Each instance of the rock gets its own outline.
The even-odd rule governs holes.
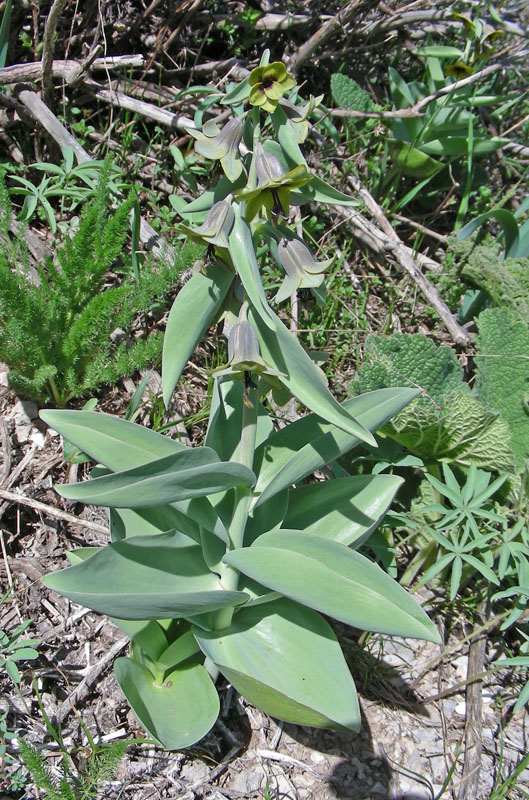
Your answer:
[[[27,425],[32,423],[32,421],[38,418],[38,409],[35,403],[27,400],[19,400],[14,406],[10,415],[15,421],[15,425]]]
[[[180,773],[180,777],[184,780],[193,783],[207,777],[210,771],[207,765],[200,761],[195,761],[184,764]]]

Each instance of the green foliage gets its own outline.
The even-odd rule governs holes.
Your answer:
[[[331,89],[334,100],[338,106],[347,109],[352,109],[362,111],[372,111],[378,108],[368,93],[363,89],[351,78],[341,73],[336,73],[331,76]]]
[[[477,245],[476,239],[467,239],[463,241],[455,237],[450,237],[446,256],[443,263],[446,273],[446,278],[440,286],[448,288],[448,293],[443,292],[443,296],[450,305],[456,306],[461,293],[461,280],[484,291],[496,306],[507,307],[516,312],[522,320],[529,319],[529,258],[502,258],[499,245],[489,236]]]
[[[502,518],[493,510],[491,499],[508,477],[504,474],[490,484],[491,474],[477,469],[474,463],[470,467],[465,484],[461,488],[455,475],[448,465],[442,464],[444,482],[431,475],[425,476],[439,496],[443,498],[444,503],[435,503],[424,507],[423,512],[435,512],[439,517],[435,524],[427,529],[439,546],[439,553],[433,565],[423,574],[420,583],[424,583],[440,574],[450,572],[450,599],[454,600],[460,589],[464,566],[468,565],[491,583],[498,585],[500,581],[487,562],[487,557],[490,551],[490,539],[496,536],[496,530],[491,526],[484,528],[484,522],[501,522]]]
[[[58,487],[62,496],[110,508],[111,543],[101,548],[84,548],[69,554],[70,568],[44,577],[46,586],[89,608],[110,616],[131,639],[130,655],[115,662],[115,676],[142,725],[168,749],[188,747],[203,737],[216,722],[220,705],[215,683],[219,673],[263,711],[293,723],[349,731],[359,730],[360,715],[355,686],[329,618],[372,631],[439,641],[437,631],[423,610],[385,571],[357,551],[379,524],[402,480],[386,475],[343,477],[335,481],[301,482],[362,442],[374,445],[374,433],[416,396],[416,388],[385,388],[338,404],[318,367],[274,311],[261,280],[262,268],[275,250],[268,243],[294,242],[283,222],[291,203],[323,202],[353,205],[354,201],[310,173],[299,146],[308,134],[307,117],[316,100],[302,106],[291,103],[293,81],[280,64],[269,65],[267,52],[253,77],[216,98],[235,115],[220,129],[207,123],[194,131],[197,152],[219,162],[225,174],[212,189],[184,208],[180,232],[208,245],[208,260],[178,294],[169,317],[163,355],[163,395],[167,404],[185,366],[205,331],[221,319],[229,321],[228,362],[215,371],[211,409],[204,446],[190,448],[131,422],[88,411],[45,411],[41,416],[76,447],[101,465],[90,481]],[[265,399],[278,389],[285,399],[295,398],[312,412],[277,431]],[[308,246],[295,247],[296,257],[278,264],[295,283],[314,260]],[[239,148],[242,134],[253,149],[243,158]]]
[[[47,763],[45,758],[36,747],[28,743],[24,739],[20,739],[20,755],[37,789],[42,791],[46,800],[95,800],[104,782],[112,779],[126,751],[127,741],[115,742],[91,747],[90,756],[82,771],[75,774],[70,764],[68,756],[64,753],[60,766],[60,778],[55,778]]]
[[[479,333],[476,344],[477,354],[475,359],[477,374],[477,391],[479,399],[485,408],[498,412],[508,424],[511,432],[511,445],[515,458],[517,471],[522,471],[529,455],[529,328],[512,312],[506,308],[484,310],[478,318]]]
[[[20,673],[17,664],[20,661],[32,660],[38,657],[38,651],[34,648],[40,644],[39,640],[35,639],[23,639],[22,635],[32,623],[32,620],[27,620],[19,625],[12,631],[8,633],[0,629],[0,670],[4,670],[13,682],[16,684],[20,683]]]
[[[529,198],[526,198],[514,214],[506,209],[500,208],[494,209],[477,216],[461,229],[459,236],[462,240],[469,236],[487,220],[493,218],[500,224],[504,243],[504,252],[501,258],[522,258],[527,259],[529,255],[529,220],[518,222],[529,206]]]
[[[18,758],[10,752],[13,740],[17,738],[16,733],[9,729],[7,720],[8,712],[0,709],[0,775],[5,782],[4,789],[19,792],[23,791],[27,782],[25,771]]]
[[[366,342],[366,358],[350,387],[350,394],[399,384],[417,386],[424,393],[387,424],[383,431],[425,462],[448,461],[468,466],[473,462],[484,468],[492,466],[500,472],[513,472],[515,468],[514,447],[507,419],[499,414],[502,409],[481,402],[469,389],[463,378],[462,372],[455,354],[446,346],[436,347],[435,343],[423,335],[396,334],[388,338],[369,336]]]
[[[385,427],[384,431],[408,450],[428,463],[447,461],[467,466],[473,463],[483,468],[488,468],[492,465],[499,472],[513,472],[515,467],[508,424],[495,411],[487,410],[469,391],[457,390],[442,397],[440,406],[412,403]]]
[[[86,204],[81,215],[79,228],[72,239],[66,236],[54,259],[38,266],[38,283],[29,282],[29,255],[22,236],[13,242],[9,231],[10,203],[4,186],[0,185],[1,231],[4,244],[0,250],[0,357],[10,366],[10,383],[22,394],[43,403],[51,399],[61,407],[71,399],[94,391],[103,383],[109,384],[158,358],[161,350],[161,336],[147,332],[133,342],[114,344],[110,336],[117,328],[128,333],[137,314],[151,310],[156,303],[161,303],[180,272],[198,251],[191,248],[181,251],[175,264],[147,264],[136,279],[130,275],[130,260],[121,261],[129,224],[129,216],[134,200],[132,195],[113,212],[109,213],[108,181],[110,165],[108,164],[93,200]],[[106,286],[111,268],[125,271],[121,284],[110,288]]]
[[[447,346],[436,347],[435,342],[422,334],[396,334],[386,338],[371,335],[366,338],[364,360],[350,388],[350,394],[357,394],[385,387],[398,386],[408,386],[420,389],[424,396],[415,401],[423,407],[433,404],[440,404],[445,396],[453,391],[465,391],[460,365],[454,352]]]

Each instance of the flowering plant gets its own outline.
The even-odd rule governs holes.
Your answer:
[[[300,286],[315,287],[321,283],[326,262],[317,262],[306,243],[288,227],[290,207],[313,200],[351,205],[353,201],[311,174],[290,126],[307,124],[308,111],[287,114],[278,100],[295,84],[282,65],[267,65],[267,53],[258,68],[242,83],[218,98],[236,116],[220,130],[207,122],[193,133],[198,151],[220,161],[225,173],[215,186],[184,208],[180,233],[208,245],[205,263],[179,292],[168,319],[163,356],[163,394],[167,405],[189,358],[209,327],[221,320],[230,325],[227,363],[215,374],[209,421],[203,446],[189,447],[136,424],[103,414],[83,411],[45,411],[41,416],[53,427],[102,466],[89,481],[57,487],[62,496],[109,507],[111,542],[102,548],[83,548],[68,554],[73,566],[45,577],[44,584],[74,601],[109,616],[131,639],[130,655],[116,660],[115,675],[143,727],[168,749],[191,746],[211,729],[220,711],[215,684],[220,674],[253,704],[274,716],[295,723],[353,731],[361,724],[355,685],[328,617],[368,631],[439,641],[437,631],[417,602],[379,566],[358,551],[381,520],[402,481],[392,474],[303,481],[361,442],[374,443],[373,433],[418,394],[413,388],[383,389],[339,403],[330,392],[322,372],[281,320],[263,288],[260,265],[270,248],[287,275],[275,303]],[[267,397],[273,385],[295,398],[311,412],[277,430]],[[268,243],[259,257],[256,250],[261,241]]]

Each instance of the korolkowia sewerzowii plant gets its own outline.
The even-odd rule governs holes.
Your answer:
[[[219,99],[238,113],[249,152],[227,162],[224,146],[217,152],[222,164],[240,160],[244,170],[234,183],[228,174],[187,208],[181,231],[208,244],[208,260],[179,292],[168,321],[163,352],[163,394],[167,403],[189,358],[209,326],[224,317],[232,321],[228,364],[215,375],[210,416],[204,445],[191,448],[131,422],[98,413],[82,411],[45,411],[42,418],[101,465],[90,481],[57,487],[64,497],[108,507],[112,542],[101,548],[83,548],[68,554],[73,566],[45,577],[44,584],[74,601],[111,617],[131,638],[130,656],[116,659],[115,675],[143,727],[168,749],[184,748],[202,738],[217,720],[219,701],[215,683],[220,673],[249,701],[274,717],[301,724],[356,732],[360,718],[355,686],[328,617],[368,631],[439,641],[437,631],[420,606],[388,574],[358,551],[384,515],[402,480],[396,476],[370,475],[303,484],[303,480],[361,442],[374,443],[372,434],[416,395],[416,389],[391,388],[369,393],[339,404],[330,393],[321,371],[271,307],[261,281],[256,243],[281,241],[281,227],[287,223],[288,204],[317,200],[349,204],[353,201],[311,175],[290,129],[296,114],[285,115],[280,98],[272,111],[243,108],[254,83],[251,76]],[[272,386],[288,392],[312,412],[276,431],[265,401]]]

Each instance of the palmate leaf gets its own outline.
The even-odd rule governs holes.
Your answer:
[[[209,570],[202,556],[201,548],[181,533],[171,532],[152,536],[138,536],[109,544],[77,565],[43,577],[43,584],[79,604],[112,617],[131,620],[168,619],[188,616],[243,603],[248,599],[248,595],[242,592],[223,590],[217,576]]]
[[[364,542],[379,523],[389,507],[396,492],[403,482],[402,478],[392,475],[367,475],[341,478],[331,481],[325,481],[298,487],[289,491],[288,511],[284,520],[284,527],[324,537],[345,545],[354,544],[356,549]]]
[[[203,738],[215,723],[220,709],[218,694],[210,677],[203,665],[193,665],[179,668],[170,673],[162,684],[157,683],[147,668],[129,658],[118,658],[114,664],[114,671],[119,684],[138,719],[146,730],[169,751],[188,747]]]
[[[327,622],[318,613],[283,598],[276,601],[237,611],[230,628],[220,631],[208,632],[195,629],[195,636],[202,650],[219,668],[232,685],[252,703],[270,715],[289,722],[326,728],[358,730],[360,726],[360,715],[355,687],[336,637]]]
[[[435,627],[422,609],[405,590],[376,564],[347,547],[311,534],[285,530],[262,534],[250,547],[242,548],[227,553],[223,560],[258,582],[300,603],[355,627],[375,632],[439,642],[439,636]]]
[[[255,489],[256,498],[255,508],[282,490],[296,483],[323,466],[333,461],[359,444],[360,438],[343,431],[314,414],[309,415],[282,429],[257,448],[254,460],[254,468],[259,475]],[[346,401],[343,406],[364,428],[375,431],[382,427],[388,419],[398,412],[418,394],[418,389],[392,388],[368,393]]]
[[[121,508],[141,508],[201,497],[237,486],[252,486],[255,482],[255,474],[245,466],[234,462],[220,462],[215,452],[208,447],[188,448],[172,455],[131,469],[96,478],[87,482],[57,486],[57,491],[63,496],[83,502]]]

